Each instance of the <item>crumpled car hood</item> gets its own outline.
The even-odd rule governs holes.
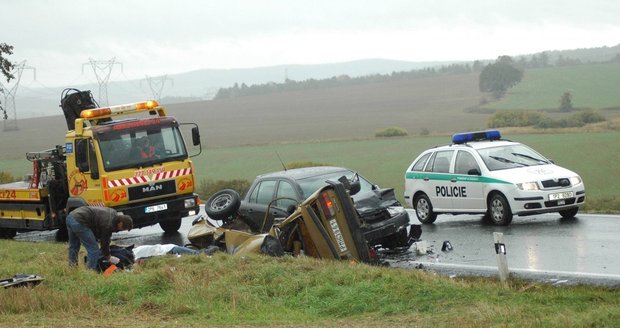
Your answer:
[[[393,188],[384,188],[365,192],[360,192],[352,196],[354,201],[354,205],[360,215],[363,215],[364,213],[373,212],[380,208],[385,209],[392,206],[401,206],[401,205],[396,198]]]

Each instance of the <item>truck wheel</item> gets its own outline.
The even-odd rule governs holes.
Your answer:
[[[491,197],[489,201],[488,208],[488,218],[496,225],[506,226],[510,224],[512,220],[513,216],[509,205],[507,201],[504,196],[498,193],[494,193]]]
[[[10,239],[16,236],[17,231],[15,229],[7,228],[0,228],[0,238],[3,239]]]
[[[577,207],[569,209],[560,211],[559,212],[563,219],[568,219],[572,218],[578,213],[579,209],[578,207]]]
[[[207,199],[205,206],[205,210],[207,214],[211,219],[220,220],[224,220],[236,213],[240,206],[241,201],[240,196],[235,190],[229,189],[224,189],[217,192]]]
[[[419,221],[424,224],[432,224],[437,219],[437,214],[433,212],[433,208],[431,203],[429,199],[425,194],[421,194],[414,199],[414,208],[416,212],[416,215]]]
[[[181,217],[180,217],[173,219],[159,222],[159,224],[161,228],[164,232],[168,234],[170,233],[174,233],[178,231],[181,225],[182,221]]]

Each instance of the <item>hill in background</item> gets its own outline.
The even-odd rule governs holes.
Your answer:
[[[405,72],[427,68],[438,68],[454,64],[473,64],[461,61],[439,62],[414,62],[380,59],[370,59],[347,62],[315,65],[285,65],[266,67],[230,69],[201,69],[189,72],[151,78],[151,84],[145,79],[129,79],[121,72],[113,70],[108,85],[109,104],[118,104],[158,98],[153,94],[160,94],[162,104],[184,103],[211,99],[219,89],[233,86],[235,83],[249,85],[267,83],[281,83],[287,80],[297,81],[327,79],[337,76],[345,75],[352,78],[378,74],[391,74],[395,72]],[[57,115],[61,113],[58,107],[61,93],[65,87],[50,88],[44,85],[45,81],[22,80],[16,101],[18,118]],[[577,61],[582,63],[601,62],[608,61],[620,53],[620,45],[611,47],[565,50],[554,50],[536,54],[521,54],[513,55],[516,60],[530,60],[534,57],[544,57],[550,62],[556,62],[560,57],[567,61]],[[99,87],[95,82],[95,77],[83,73],[81,77],[76,79],[75,83],[67,87],[93,91],[94,96],[98,98]],[[483,64],[496,59],[482,59],[478,62]],[[104,101],[98,99],[100,104],[105,105]]]

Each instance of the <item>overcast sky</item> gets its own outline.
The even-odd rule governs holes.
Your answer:
[[[141,78],[208,68],[241,68],[287,64],[317,64],[376,58],[423,61],[494,59],[501,55],[527,54],[547,50],[557,50],[618,45],[620,41],[620,0],[573,1],[569,0],[379,0],[375,1],[357,0],[246,0],[150,0],[146,1],[130,0],[0,0],[0,41],[15,46],[14,53],[9,59],[36,68],[37,83],[46,86],[68,85],[80,82],[97,81],[88,60],[108,61],[114,58],[123,65],[115,65],[112,78]],[[33,73],[25,70],[21,83],[27,86],[33,82]]]

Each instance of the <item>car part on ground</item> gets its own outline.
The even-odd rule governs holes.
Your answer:
[[[37,275],[27,274],[16,274],[14,277],[0,280],[0,287],[6,288],[11,287],[32,287],[38,285],[45,279]]]

